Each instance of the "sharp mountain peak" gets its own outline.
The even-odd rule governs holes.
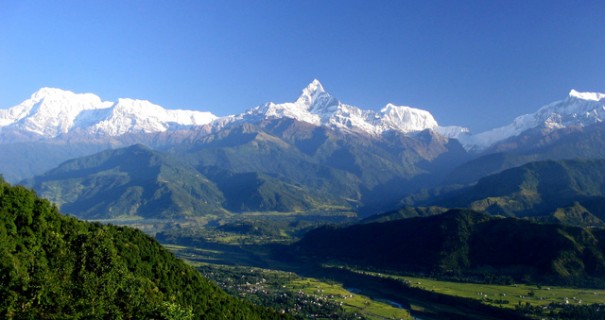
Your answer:
[[[227,126],[259,122],[267,119],[288,118],[334,129],[378,135],[388,131],[396,131],[409,134],[429,129],[447,137],[460,139],[468,149],[480,150],[498,142],[517,135],[526,130],[540,126],[555,129],[571,125],[587,125],[605,120],[604,93],[570,91],[567,99],[554,102],[541,108],[535,113],[517,117],[510,125],[473,135],[464,127],[441,127],[429,111],[390,103],[378,110],[366,110],[343,103],[328,93],[318,79],[313,79],[301,92],[300,96],[293,102],[277,103],[270,102],[236,115],[219,118],[209,112],[165,109],[146,100],[122,98],[115,102],[104,101],[93,93],[78,93],[53,87],[43,87],[22,103],[9,109],[0,109],[0,140],[10,140],[16,136],[23,137],[53,138],[76,129],[86,132],[114,136],[129,133],[149,133],[194,126],[207,125],[211,128],[209,132],[217,131]]]

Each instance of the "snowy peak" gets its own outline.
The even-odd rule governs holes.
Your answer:
[[[573,89],[572,89],[569,94],[570,99],[571,98],[575,98],[583,100],[599,101],[605,99],[605,94],[601,93],[589,92],[579,92]]]
[[[395,130],[399,129],[405,131],[405,132],[420,131],[427,129],[434,129],[439,126],[430,112],[423,110],[405,106],[397,106],[390,103],[380,110],[380,115],[378,118],[383,126],[388,130]]]
[[[325,90],[320,82],[315,78],[306,88],[304,88],[300,96],[297,100],[296,103],[304,104],[310,106],[314,104],[321,96],[329,95]]]
[[[360,132],[374,135],[378,135],[391,130],[407,133],[419,132],[428,129],[437,129],[438,125],[432,115],[427,111],[410,107],[388,104],[378,112],[371,110],[363,110],[357,107],[345,104],[329,94],[318,80],[313,80],[308,86],[303,89],[301,94],[295,102],[289,102],[278,104],[272,102],[249,110],[245,113],[238,116],[233,116],[228,120],[222,119],[221,124],[259,121],[260,119],[290,118],[320,126],[324,126],[347,131]],[[448,133],[449,130],[438,131]]]
[[[464,136],[461,139],[467,148],[483,149],[488,147],[495,143],[518,135],[527,130],[535,128],[543,128],[546,132],[567,127],[574,126],[582,127],[605,121],[605,94],[601,93],[587,92],[579,92],[575,90],[571,90],[568,97],[565,99],[551,103],[540,108],[537,112],[520,116],[514,119],[512,123],[508,125],[477,134],[473,136]]]
[[[53,138],[73,131],[77,129],[89,133],[104,134],[112,136],[136,132],[154,132],[165,131],[170,127],[208,124],[217,117],[207,112],[176,110],[168,110],[144,100],[121,99],[116,103],[103,101],[98,96],[89,93],[79,94],[64,90],[53,88],[42,88],[34,93],[31,97],[20,104],[8,109],[0,110],[0,133],[13,132],[20,132],[44,138]]]
[[[294,104],[299,108],[306,110],[315,115],[321,118],[325,116],[329,113],[335,112],[339,103],[339,101],[333,97],[327,92],[319,81],[315,78],[307,87],[303,89],[301,94]]]
[[[77,93],[55,88],[41,88],[20,104],[8,109],[0,109],[0,140],[7,141],[14,139],[40,139],[53,138],[74,132],[100,135],[117,136],[129,133],[149,133],[183,129],[205,125],[208,132],[217,131],[224,127],[246,123],[258,123],[267,119],[289,118],[319,126],[350,132],[378,135],[391,131],[412,134],[429,129],[445,137],[459,139],[467,149],[481,150],[501,141],[518,135],[527,130],[537,128],[547,133],[551,131],[571,126],[586,126],[605,121],[605,93],[570,91],[566,98],[543,106],[534,113],[519,116],[508,125],[477,134],[471,135],[468,129],[456,126],[441,127],[429,111],[390,103],[378,111],[366,110],[343,103],[328,93],[319,80],[315,79],[302,90],[299,97],[294,102],[276,103],[270,102],[248,110],[241,114],[219,118],[208,112],[166,109],[149,101],[124,98],[114,102],[105,101],[92,93]]]
[[[103,119],[89,128],[88,131],[95,133],[103,133],[115,136],[121,135],[127,133],[146,133],[161,132],[182,127],[208,124],[218,118],[209,112],[205,112],[182,110],[167,110],[146,100],[141,100],[122,98],[111,108],[111,112],[106,115]]]
[[[61,101],[78,100],[81,102],[85,101],[89,102],[98,103],[102,102],[98,96],[91,93],[85,93],[77,94],[71,91],[56,88],[44,87],[32,94],[33,95],[29,98],[35,102],[39,102],[43,100]]]
[[[93,94],[79,94],[64,90],[52,88],[42,88],[22,103],[9,109],[0,110],[0,135],[6,137],[6,133],[44,138],[52,138],[75,131],[99,135],[119,136],[128,133],[149,133],[180,129],[195,126],[208,125],[212,132],[227,126],[245,123],[257,123],[266,119],[289,118],[319,126],[323,126],[346,131],[378,135],[391,130],[406,133],[413,133],[428,129],[434,130],[449,137],[451,130],[437,130],[439,126],[431,114],[427,111],[410,107],[388,104],[379,111],[361,109],[341,102],[327,92],[319,80],[315,79],[302,90],[300,95],[294,102],[278,103],[271,102],[248,110],[242,114],[218,118],[211,113],[185,110],[169,110],[145,100],[121,99],[114,103],[105,101]]]
[[[76,94],[70,91],[51,88],[42,88],[36,92],[28,99],[18,105],[6,110],[0,110],[0,128],[8,126],[21,130],[43,136],[56,136],[60,134],[65,133],[72,127],[78,115],[85,110],[100,109],[109,107],[112,104],[104,102],[97,96],[92,94]]]
[[[241,114],[218,118],[211,113],[186,110],[169,110],[145,100],[123,98],[115,102],[104,101],[96,95],[88,93],[80,94],[53,88],[42,88],[22,103],[9,109],[0,110],[0,137],[23,136],[27,137],[52,138],[75,132],[99,135],[117,136],[129,133],[149,133],[183,129],[195,126],[208,125],[208,131],[217,131],[224,127],[245,123],[258,123],[267,119],[289,118],[319,126],[340,130],[375,135],[380,135],[388,131],[393,131],[411,134],[429,129],[448,137],[456,137],[469,131],[459,127],[440,127],[430,112],[406,106],[400,106],[390,103],[378,111],[366,110],[343,103],[328,93],[319,80],[315,79],[301,91],[300,95],[294,102],[276,103],[270,102],[251,109]]]
[[[105,133],[112,136],[116,136],[128,133],[137,133],[141,132],[145,133],[158,132],[162,132],[167,130],[167,126],[163,120],[166,115],[166,110],[145,100],[126,99],[120,98],[105,115],[104,119],[99,119],[88,128],[89,132],[100,134]]]

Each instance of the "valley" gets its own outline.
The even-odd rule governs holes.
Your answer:
[[[493,279],[488,282],[438,280],[447,276],[432,276],[409,273],[405,275],[394,274],[387,270],[373,271],[349,267],[336,261],[326,264],[314,259],[300,259],[289,257],[286,246],[297,241],[296,231],[286,229],[271,236],[262,231],[250,232],[248,228],[227,231],[207,228],[193,236],[191,231],[182,230],[157,234],[158,238],[175,254],[188,262],[232,294],[280,310],[286,308],[301,308],[293,314],[302,319],[311,312],[330,319],[330,314],[346,319],[356,313],[364,319],[407,319],[406,313],[417,319],[490,319],[535,318],[567,312],[569,320],[581,308],[602,305],[605,294],[604,289],[563,287],[549,284],[515,282],[507,284],[495,284],[501,280]],[[262,225],[279,225],[280,217],[274,222],[265,216]],[[317,302],[323,306],[319,309],[301,305],[301,300],[317,307]],[[238,222],[230,221],[232,225],[246,225],[244,218]],[[361,300],[357,302],[341,298],[350,296]],[[291,214],[288,219],[297,219]]]
[[[6,1],[0,5],[0,320],[605,320],[605,32],[605,0],[459,1],[446,0],[368,1],[257,1],[241,0],[219,1]]]
[[[45,88],[14,108],[23,118],[6,120],[0,130],[0,144],[7,152],[0,156],[0,171],[54,204],[56,210],[99,226],[137,229],[148,234],[195,270],[227,293],[238,312],[260,314],[260,318],[381,319],[600,319],[605,285],[605,143],[601,121],[603,96],[572,92],[568,97],[514,120],[514,124],[475,135],[458,126],[443,127],[425,110],[389,104],[379,111],[363,110],[337,100],[315,79],[294,102],[264,104],[240,114],[224,117],[166,109],[144,101],[123,99],[107,104],[92,96]],[[43,132],[31,131],[34,126],[44,126],[53,112],[66,117]],[[177,304],[186,312],[201,314],[207,311],[188,307],[186,297]],[[177,306],[163,300],[164,308],[146,310],[147,314],[166,312]],[[582,111],[590,115],[580,119],[573,114]],[[59,111],[68,105],[71,112],[66,115]],[[128,306],[114,312],[129,314]],[[8,248],[11,254],[21,257],[16,249]]]

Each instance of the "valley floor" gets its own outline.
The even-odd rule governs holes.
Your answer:
[[[372,274],[353,272],[342,268],[293,265],[274,263],[273,268],[267,266],[268,260],[258,264],[266,266],[261,268],[244,264],[241,262],[262,261],[267,258],[262,249],[255,253],[246,251],[257,259],[241,256],[246,250],[240,247],[233,248],[230,254],[225,246],[223,250],[195,248],[177,245],[164,245],[178,256],[188,261],[199,269],[204,275],[213,280],[228,292],[256,303],[274,308],[295,315],[300,319],[306,319],[310,317],[322,319],[497,319],[525,318],[512,312],[489,306],[478,308],[480,304],[472,301],[465,305],[456,300],[451,301],[423,295],[421,291],[409,290],[403,282]],[[238,257],[232,261],[233,265],[224,265],[226,257]]]
[[[189,262],[229,293],[292,315],[299,319],[420,319],[424,320],[441,319],[526,319],[530,318],[601,319],[605,318],[605,290],[579,289],[519,284],[509,286],[442,281],[421,277],[405,276],[359,270],[337,265],[319,266],[312,262],[304,263],[293,263],[275,256],[275,249],[296,239],[290,234],[280,231],[275,237],[214,231],[210,229],[201,229],[193,236],[190,231],[179,231],[186,237],[159,235],[161,242],[177,256]]]

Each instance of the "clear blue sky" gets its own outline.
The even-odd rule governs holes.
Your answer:
[[[188,108],[210,111],[218,115],[232,114],[269,101],[282,102],[295,100],[302,88],[315,78],[319,79],[327,90],[343,102],[365,108],[378,109],[390,102],[429,110],[441,125],[464,125],[476,132],[508,123],[516,116],[534,111],[546,103],[564,98],[570,90],[605,92],[605,1],[521,0],[444,1],[402,0],[332,1],[328,0],[190,1],[99,1],[1,0],[0,5],[0,108],[7,108],[24,100],[40,87],[49,86],[80,92],[93,92],[109,102],[121,97],[146,99],[168,108]]]

